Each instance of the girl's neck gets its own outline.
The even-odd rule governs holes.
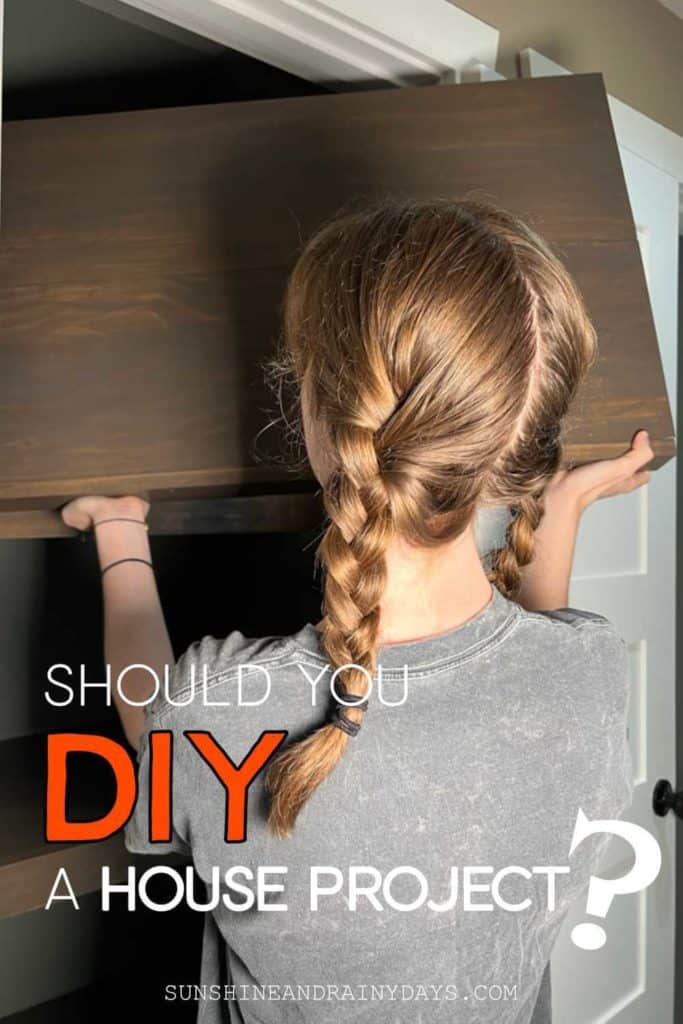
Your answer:
[[[451,630],[465,623],[485,607],[491,599],[492,589],[485,572],[476,546],[473,528],[471,524],[466,531],[456,540],[437,548],[417,549],[400,540],[393,540],[387,551],[387,584],[382,602],[378,643],[383,644],[405,642],[424,638]]]

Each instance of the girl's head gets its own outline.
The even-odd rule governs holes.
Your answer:
[[[364,696],[374,669],[387,546],[394,536],[419,546],[436,546],[459,537],[482,504],[511,506],[512,515],[504,547],[491,558],[490,579],[506,595],[515,596],[522,567],[530,561],[544,486],[560,465],[560,427],[577,386],[594,356],[595,335],[574,281],[548,246],[515,216],[487,205],[442,201],[383,203],[333,220],[316,233],[303,250],[291,276],[286,294],[284,336],[287,359],[298,387],[309,457],[321,484],[329,523],[318,551],[325,577],[322,640],[331,666],[356,665],[342,674],[349,692]],[[309,796],[334,768],[352,738],[332,722],[283,749],[268,769],[271,828],[286,835]],[[345,718],[360,723],[364,711],[346,708]]]

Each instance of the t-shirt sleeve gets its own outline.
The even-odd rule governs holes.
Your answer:
[[[583,689],[588,703],[584,710],[588,727],[597,739],[596,770],[601,772],[604,783],[601,795],[600,810],[604,818],[617,818],[630,806],[633,796],[633,764],[628,727],[631,686],[627,645],[613,624],[604,616],[593,612],[569,607],[539,613],[545,618],[570,627],[572,640],[563,656],[569,660],[576,660],[577,671],[583,676]],[[561,648],[558,643],[558,657]]]
[[[564,608],[541,614],[571,628],[571,637],[565,637],[566,646],[563,650],[558,639],[557,654],[574,663],[580,697],[576,707],[582,722],[582,737],[578,741],[577,759],[584,764],[584,789],[576,794],[576,804],[590,821],[619,819],[627,812],[632,802],[634,790],[632,755],[628,731],[630,696],[629,656],[627,646],[612,623],[604,616],[571,608]],[[611,837],[609,833],[596,833],[577,845],[569,860],[573,880],[585,885],[590,876],[598,871]]]
[[[137,756],[137,797],[133,812],[124,830],[125,847],[132,853],[165,855],[174,852],[190,856],[191,842],[187,809],[189,805],[188,789],[192,784],[192,764],[188,762],[188,744],[182,732],[186,726],[182,708],[195,699],[200,699],[204,682],[217,674],[244,645],[245,638],[237,631],[222,639],[207,635],[190,645],[169,673],[168,683],[164,679],[156,698],[145,709],[145,728],[140,741]],[[149,837],[150,805],[149,797],[150,781],[150,735],[155,731],[171,732],[173,749],[172,786],[172,819],[171,840],[167,842],[152,842]]]
[[[619,639],[617,632],[607,618],[597,613],[571,607],[564,607],[562,608],[539,612],[543,616],[552,620],[563,622],[573,626],[579,626],[586,622],[591,622],[606,627],[612,634],[614,638]]]
[[[631,685],[628,650],[626,644],[608,620],[597,616],[590,626],[583,627],[594,633],[591,662],[600,698],[597,713],[597,724],[604,737],[605,765],[611,770],[605,775],[604,816],[608,818],[620,818],[632,803],[634,790],[633,771],[633,761],[629,733],[629,717]]]
[[[133,812],[124,830],[124,840],[126,849],[133,853],[162,855],[174,852],[190,856],[190,841],[177,790],[177,782],[181,769],[178,763],[178,757],[182,750],[177,733],[169,721],[161,721],[152,714],[148,714],[145,730],[141,738],[137,756],[137,771],[138,787],[136,801]],[[151,758],[150,751],[150,733],[155,730],[169,731],[173,734],[172,817],[171,838],[169,842],[151,841],[149,833],[150,822],[149,779]]]

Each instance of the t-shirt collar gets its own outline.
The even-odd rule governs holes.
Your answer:
[[[515,603],[507,599],[493,584],[491,599],[482,609],[465,622],[449,630],[423,638],[382,645],[378,648],[377,664],[392,669],[407,667],[414,670],[431,667],[440,662],[477,652],[495,640],[502,630],[506,628],[519,609]],[[297,646],[326,661],[317,627],[308,622],[293,638]]]

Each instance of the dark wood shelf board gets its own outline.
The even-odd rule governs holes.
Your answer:
[[[165,498],[152,504],[149,520],[150,535],[294,533],[312,530],[321,526],[324,520],[324,512],[319,492],[304,491],[300,493],[270,494],[171,499]],[[22,510],[0,512],[0,539],[75,538],[79,533],[65,526],[56,509],[27,507]],[[576,465],[616,457],[624,451],[627,441],[603,442],[567,443],[566,450],[566,464]],[[671,435],[654,441],[655,457],[650,468],[656,471],[676,454],[675,438]],[[133,488],[118,488],[106,493],[135,493]],[[97,488],[85,490],[96,494]],[[640,422],[635,415],[632,422]]]
[[[567,455],[576,462],[620,453],[637,428],[648,428],[661,463],[673,454],[673,428],[639,249],[601,76],[579,76],[414,88],[12,122],[3,130],[3,221],[0,243],[1,380],[7,393],[5,441],[0,444],[0,536],[64,536],[51,512],[74,494],[147,492],[160,510],[162,499],[226,498],[224,505],[195,504],[154,512],[153,532],[193,532],[206,532],[271,529],[264,509],[228,504],[228,496],[270,486],[273,493],[296,488],[287,472],[257,459],[252,441],[278,414],[261,369],[279,335],[283,287],[303,237],[340,207],[380,198],[478,197],[501,204],[526,218],[559,251],[578,281],[599,336],[600,356],[577,400]],[[297,517],[278,508],[289,524]]]
[[[209,534],[232,533],[289,533],[309,531],[322,523],[323,512],[320,497],[315,492],[302,493],[255,495],[249,496],[163,500],[152,504],[149,519],[150,535]],[[20,539],[70,537],[78,536],[77,532],[65,526],[58,511],[47,509],[28,509],[20,511],[0,511],[0,538],[15,538]]]
[[[0,742],[0,815],[3,827],[0,831],[0,918],[21,914],[44,907],[60,868],[66,868],[76,896],[99,889],[102,865],[109,865],[113,877],[123,878],[127,865],[134,862],[133,856],[126,851],[120,834],[96,843],[61,844],[47,843],[44,837],[45,767],[46,735],[34,735]],[[78,817],[96,816],[106,810],[106,787],[100,792],[102,772],[74,771],[70,774],[69,814]]]
[[[44,852],[35,852],[19,860],[0,864],[0,918],[13,916],[44,908],[60,868],[66,869],[73,889],[77,897],[100,889],[102,866],[109,866],[113,880],[124,878],[127,866],[135,861],[133,856],[126,850],[121,836],[115,836],[105,841],[67,846],[45,846]]]

